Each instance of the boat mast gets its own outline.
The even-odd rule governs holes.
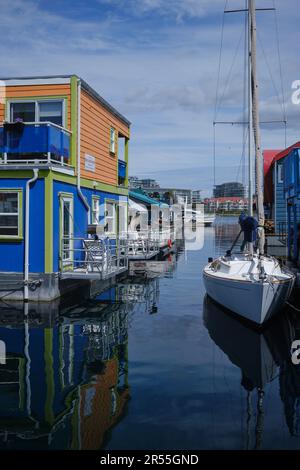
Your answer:
[[[251,22],[249,4],[248,0],[248,165],[249,171],[248,178],[248,216],[253,216],[253,175],[252,152],[252,89],[251,80],[252,82],[251,75]]]
[[[256,48],[256,17],[255,0],[248,0],[248,5],[250,25],[251,45],[250,53],[251,65],[251,77],[252,111],[253,128],[255,148],[255,169],[256,191],[256,199],[259,230],[259,241],[258,245],[260,254],[264,254],[264,216],[263,193],[263,170],[261,146],[259,115],[259,99],[258,92],[257,71]]]

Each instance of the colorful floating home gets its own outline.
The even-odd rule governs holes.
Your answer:
[[[1,83],[0,126],[0,289],[7,299],[17,299],[49,301],[74,288],[78,282],[96,278],[106,280],[112,278],[127,269],[124,254],[118,243],[118,235],[127,229],[126,219],[128,198],[128,147],[131,123],[77,75],[64,76],[32,77],[3,79]],[[95,234],[96,227],[100,228],[101,238]],[[93,230],[95,240],[91,240]]]
[[[299,145],[293,147],[284,161],[284,190],[286,202],[287,213],[288,253],[289,259],[294,261],[295,264],[299,266],[300,231],[300,157],[300,142],[298,142]]]
[[[290,152],[295,148],[300,146],[300,142],[298,142],[283,150],[266,150],[263,152],[264,158],[264,201],[269,207],[269,217],[274,220],[275,233],[280,234],[286,233],[287,229],[287,209],[284,186],[284,163]]]

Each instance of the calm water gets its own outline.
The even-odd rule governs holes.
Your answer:
[[[291,365],[290,348],[292,340],[300,337],[300,320],[287,313],[278,317],[261,335],[228,315],[205,297],[201,273],[207,258],[228,248],[237,228],[232,219],[225,219],[225,224],[205,229],[205,241],[203,250],[185,252],[182,245],[177,254],[156,265],[150,265],[147,277],[132,275],[108,293],[82,301],[75,298],[38,308],[29,306],[29,321],[24,323],[23,306],[1,302],[0,319],[0,340],[6,344],[6,361],[0,362],[0,448],[45,449],[191,449],[300,448],[300,366]]]

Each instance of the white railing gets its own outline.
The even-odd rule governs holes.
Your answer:
[[[131,257],[139,257],[139,256],[147,258],[151,256],[155,256],[159,251],[159,241],[151,237],[150,232],[140,232],[134,231],[136,232],[129,232],[127,240],[128,240],[128,256]]]
[[[91,238],[71,237],[66,237],[62,239],[62,256],[60,262],[62,272],[69,272],[87,274],[99,274],[100,278],[105,278],[110,275],[115,274],[128,268],[128,247],[127,240],[119,238],[117,239],[105,238],[96,240]]]

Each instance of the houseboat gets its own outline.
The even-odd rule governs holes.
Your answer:
[[[300,142],[298,142],[282,150],[266,150],[263,152],[264,162],[264,201],[267,207],[268,207],[266,216],[274,221],[274,229],[276,234],[283,236],[287,233],[287,210],[284,186],[284,164],[285,160],[294,148],[300,147]]]
[[[129,190],[129,214],[128,237],[128,252],[129,260],[145,260],[153,258],[159,254],[166,255],[171,251],[175,242],[174,229],[172,222],[172,217],[173,213],[169,205],[149,196],[141,189]]]
[[[287,214],[287,237],[288,255],[289,259],[293,261],[295,265],[299,268],[300,231],[300,155],[300,145],[291,149],[284,162],[283,180]],[[298,286],[300,278],[298,273],[297,284]]]
[[[127,230],[128,176],[128,149],[130,133],[130,122],[83,80],[75,75],[11,78],[1,79],[0,123],[0,297],[13,300],[49,301],[76,287],[81,282],[96,279],[106,281],[127,270],[126,250],[120,249],[118,234]]]

